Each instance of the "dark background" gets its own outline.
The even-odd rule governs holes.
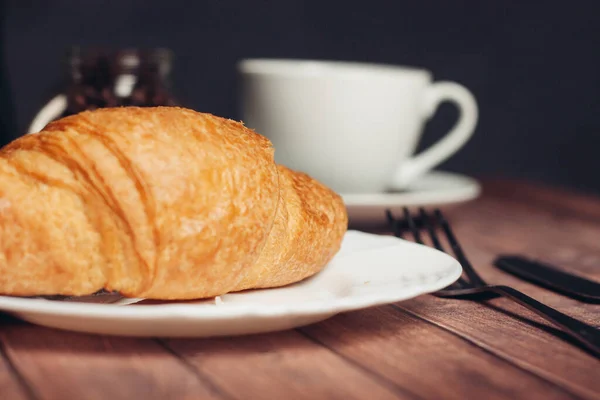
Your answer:
[[[0,117],[2,140],[6,142],[24,131],[34,114],[53,91],[62,76],[61,58],[69,45],[162,46],[171,48],[176,54],[173,74],[174,92],[191,108],[239,119],[236,97],[236,62],[243,57],[278,57],[353,60],[418,66],[432,69],[436,79],[456,80],[471,89],[479,101],[480,122],[475,135],[468,145],[440,168],[476,175],[521,178],[600,193],[600,158],[597,154],[600,146],[600,1],[374,1],[310,1],[288,0],[275,1],[89,0],[23,1],[11,0],[1,3]],[[446,104],[427,127],[422,147],[434,141],[448,129],[456,118],[455,110]]]

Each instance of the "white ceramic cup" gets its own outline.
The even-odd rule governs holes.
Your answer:
[[[241,77],[241,104],[244,124],[273,141],[276,161],[294,169],[304,171],[340,193],[376,193],[391,188],[404,188],[416,179],[458,151],[472,135],[478,119],[477,104],[472,94],[465,87],[453,82],[432,82],[432,75],[428,70],[386,65],[331,61],[264,59],[246,59],[237,64]],[[460,110],[459,120],[445,137],[420,154],[414,155],[425,123],[434,113],[440,103],[446,101],[453,102]]]

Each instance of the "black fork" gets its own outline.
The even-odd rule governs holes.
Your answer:
[[[467,298],[475,300],[482,300],[502,296],[512,300],[534,312],[543,318],[559,327],[573,339],[590,351],[595,357],[600,358],[600,331],[594,327],[571,317],[543,304],[519,291],[504,285],[491,285],[485,282],[476,272],[464,253],[448,222],[439,209],[434,210],[434,215],[429,215],[422,207],[419,211],[420,221],[427,231],[435,248],[441,251],[448,253],[442,245],[436,232],[436,228],[440,226],[456,258],[463,268],[464,273],[469,280],[460,277],[455,283],[435,293],[436,296],[450,298]],[[408,209],[404,208],[404,219],[416,242],[422,244],[421,232]],[[403,232],[401,221],[395,218],[391,212],[387,210],[387,215],[396,236],[402,237]]]

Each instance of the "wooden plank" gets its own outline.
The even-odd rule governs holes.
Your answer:
[[[278,333],[246,337],[228,338],[219,338],[208,340],[169,340],[164,343],[195,367],[201,374],[206,375],[234,399],[339,399],[343,400],[358,399],[410,399],[415,397],[410,391],[385,378],[381,377],[344,360],[327,349],[313,342],[294,330]]]
[[[470,207],[456,210],[449,215],[452,225],[469,257],[483,276],[491,281],[510,285],[542,300],[592,324],[600,325],[600,315],[597,311],[597,305],[582,303],[521,280],[495,268],[491,264],[499,253],[516,253],[543,260],[592,279],[600,279],[600,232],[600,222],[578,219],[564,213],[559,218],[550,210],[546,210],[530,202],[508,204],[504,201],[493,198],[485,198]]]
[[[17,400],[26,399],[31,399],[35,398],[35,395],[27,385],[27,384],[19,374],[19,373],[13,366],[5,350],[4,343],[0,343],[0,398],[7,399],[13,399]],[[5,326],[6,326],[15,322],[7,316],[0,314],[0,330]]]
[[[555,209],[553,204],[549,204],[540,197],[539,202],[510,200],[493,197],[486,197],[470,206],[452,210],[451,215],[453,225],[459,226],[465,231],[461,234],[471,241],[471,247],[475,249],[480,248],[489,258],[490,263],[498,252],[520,252],[552,262],[594,279],[600,280],[600,244],[596,236],[600,231],[600,219],[588,218],[580,218],[577,209],[573,210],[563,204],[560,209]],[[588,214],[594,214],[589,204],[587,204]],[[598,206],[600,214],[600,202]]]
[[[149,339],[117,338],[88,335],[65,332],[22,324],[2,328],[0,336],[15,367],[25,378],[40,399],[139,399],[143,398],[152,399],[222,399],[217,389],[201,376],[167,352],[156,342]]]
[[[570,217],[579,219],[600,221],[600,197],[593,195],[560,188],[525,182],[502,180],[489,180],[484,182],[484,191],[485,197],[498,199],[503,201],[534,205],[535,207],[551,211],[556,214],[568,213]]]
[[[578,217],[580,207],[589,215],[600,215],[600,202],[586,197],[569,197],[563,193],[531,188],[519,190],[519,186],[501,185],[500,187],[488,186],[483,198],[471,204],[451,209],[448,216],[455,231],[470,259],[482,276],[490,282],[512,286],[547,304],[593,325],[600,325],[600,315],[597,305],[584,304],[520,280],[491,266],[494,259],[499,253],[517,253],[551,262],[591,278],[600,278],[600,219]],[[524,368],[533,372],[584,397],[596,398],[600,392],[600,362],[579,349],[547,333],[553,328],[534,314],[505,299],[494,300],[488,303],[499,310],[466,301],[438,299],[428,296],[404,302],[401,306],[418,316],[447,328]]]
[[[6,359],[0,357],[0,398],[13,399],[17,400],[24,399],[32,398],[23,387],[20,383],[18,379],[15,375]]]
[[[401,307],[428,321],[443,327],[477,345],[525,370],[529,371],[581,397],[591,399],[598,398],[600,362],[577,348],[536,327],[482,305],[462,300],[444,300],[427,296],[401,303]],[[501,299],[496,303],[505,303],[498,306],[504,309],[511,309],[506,300]],[[516,315],[526,314],[517,310]]]
[[[303,328],[303,332],[326,345],[338,353],[404,387],[423,398],[467,399],[523,399],[530,398],[559,399],[572,398],[573,394],[509,363],[455,335],[394,308],[388,306],[340,315],[322,323]]]
[[[0,398],[82,399],[181,398],[233,399],[289,397],[293,399],[334,398],[462,398],[597,398],[600,391],[600,362],[577,348],[550,335],[548,326],[536,316],[504,299],[493,300],[487,304],[422,296],[400,304],[401,310],[391,306],[346,314],[299,331],[235,338],[160,341],[92,336],[57,331],[19,323],[0,323],[0,337],[5,355],[0,357]],[[493,282],[511,285],[550,305],[593,324],[600,325],[598,305],[586,305],[521,281],[491,267],[490,262],[500,252],[517,252],[544,259],[600,280],[600,203],[598,199],[545,189],[501,182],[484,186],[484,198],[464,205],[448,208],[448,215],[469,256],[485,278]]]

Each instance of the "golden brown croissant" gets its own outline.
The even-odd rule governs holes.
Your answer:
[[[103,289],[119,292],[126,296],[160,299],[188,299],[208,297],[244,289],[275,287],[299,281],[320,271],[339,249],[347,226],[347,215],[340,196],[306,175],[275,164],[271,142],[237,122],[180,108],[136,108],[130,107],[85,112],[50,123],[42,132],[21,137],[0,150],[0,295],[85,295]]]

